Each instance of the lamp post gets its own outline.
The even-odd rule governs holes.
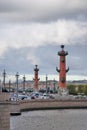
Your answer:
[[[15,76],[16,76],[16,87],[17,85],[16,94],[18,100],[18,80],[19,76],[18,71]]]
[[[54,80],[54,84],[53,82],[54,86],[54,94],[55,92],[55,77]]]
[[[0,82],[0,92],[2,92],[2,88],[1,79]]]
[[[47,84],[48,78],[46,73],[46,95],[47,93],[47,88],[48,90]]]
[[[3,88],[5,88],[5,83],[6,73],[4,68],[3,77]]]
[[[9,80],[9,91],[10,93],[11,84],[11,80]]]
[[[23,92],[25,95],[25,84],[26,78],[24,74],[23,79]]]

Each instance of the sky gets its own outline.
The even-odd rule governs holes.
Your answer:
[[[54,77],[57,81],[59,75],[56,71],[56,66],[59,67],[59,56],[56,54],[61,50],[60,45],[63,44],[65,45],[65,51],[68,51],[68,55],[66,58],[66,66],[70,68],[69,72],[67,74],[67,80],[76,80],[87,79],[87,0],[33,0],[0,0],[0,75],[2,80],[3,71],[5,68],[6,72],[6,76],[9,80],[13,74],[14,78],[17,72],[21,75],[20,77],[21,79],[24,74],[27,78],[27,80],[32,79],[33,79],[35,66],[37,63],[39,70],[39,76],[41,80],[46,78],[45,77],[47,73],[49,79],[54,79]]]

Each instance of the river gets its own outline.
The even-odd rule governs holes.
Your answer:
[[[70,109],[68,110],[43,110],[35,111],[23,112],[21,116],[11,116],[10,119],[10,130],[87,130],[87,110],[85,109]]]

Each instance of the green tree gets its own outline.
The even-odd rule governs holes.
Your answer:
[[[69,89],[69,94],[76,95],[77,94],[76,87],[76,86],[72,84],[68,84],[70,85],[67,85],[68,91]]]

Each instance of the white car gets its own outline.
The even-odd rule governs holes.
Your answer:
[[[20,95],[22,94],[18,95],[18,99],[20,100],[24,100],[31,99],[30,97],[26,95]]]
[[[44,93],[41,97],[41,99],[49,99],[50,98],[48,94]]]

